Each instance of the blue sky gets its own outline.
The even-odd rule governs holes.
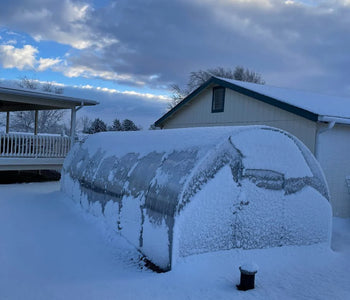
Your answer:
[[[116,0],[78,0],[14,0],[3,5],[0,14],[0,79],[3,83],[24,76],[44,81],[52,81],[65,85],[65,94],[86,97],[99,100],[102,106],[82,113],[98,116],[109,121],[116,117],[133,119],[145,128],[165,112],[169,94],[169,86],[174,83],[184,85],[191,71],[221,66],[226,67],[244,66],[261,74],[267,84],[333,94],[350,97],[350,83],[348,79],[350,44],[349,36],[350,20],[350,0],[307,1],[255,0],[176,0],[172,1],[154,0]]]

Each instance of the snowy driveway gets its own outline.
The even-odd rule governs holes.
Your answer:
[[[288,247],[246,251],[234,250],[189,257],[183,261],[171,272],[164,274],[157,274],[140,268],[137,261],[138,253],[118,235],[113,237],[92,219],[81,214],[59,191],[59,183],[34,183],[30,184],[0,185],[0,299],[198,299],[350,299],[350,220],[334,219],[333,252],[320,246],[304,247]],[[254,260],[260,267],[257,277],[255,290],[244,292],[236,291],[234,284],[239,282],[238,266],[246,260]]]

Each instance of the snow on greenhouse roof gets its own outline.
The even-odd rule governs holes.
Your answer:
[[[174,151],[182,151],[190,148],[198,152],[197,157],[199,159],[227,139],[234,136],[234,142],[238,148],[247,154],[244,160],[250,165],[258,165],[263,169],[275,169],[283,173],[286,172],[288,177],[301,176],[300,172],[305,175],[310,175],[307,166],[302,163],[303,161],[300,151],[294,151],[297,147],[292,139],[286,139],[281,143],[281,136],[273,131],[275,130],[270,127],[257,125],[248,127],[244,126],[226,127],[208,127],[185,129],[172,129],[161,131],[112,132],[99,133],[92,136],[83,144],[83,148],[87,148],[90,154],[96,153],[102,148],[105,156],[116,156],[120,157],[129,153],[136,153],[141,157],[153,152],[169,154]],[[266,140],[273,141],[281,146],[278,148],[264,147]],[[260,145],[260,151],[256,154],[253,145],[257,143]],[[248,155],[253,151],[255,155]],[[272,130],[260,130],[264,128]]]

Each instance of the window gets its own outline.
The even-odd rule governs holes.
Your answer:
[[[212,113],[221,112],[225,111],[224,110],[225,91],[225,88],[223,87],[215,87],[213,88],[212,105]]]

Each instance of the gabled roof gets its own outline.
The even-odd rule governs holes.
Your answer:
[[[32,110],[51,109],[62,109],[73,108],[77,106],[89,106],[98,104],[98,102],[91,100],[69,97],[50,93],[38,92],[29,90],[21,89],[16,89],[5,87],[0,87],[0,111]]]
[[[213,76],[207,81],[181,101],[181,102],[155,122],[155,126],[161,126],[162,123],[191,101],[205,89],[210,86],[218,85],[223,86],[237,92],[269,104],[275,106],[313,121],[322,121],[331,118],[337,119],[337,122],[349,124],[350,120],[350,99],[325,95],[309,92],[258,84],[216,77]]]

